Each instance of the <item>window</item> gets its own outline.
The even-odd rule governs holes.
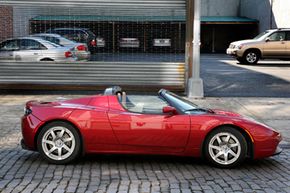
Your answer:
[[[290,31],[286,31],[286,41],[290,41]]]
[[[169,102],[178,109],[179,109],[183,112],[194,109],[198,108],[199,107],[195,104],[187,100],[186,100],[179,96],[171,92],[167,91],[165,94],[165,98],[169,101],[171,101]]]
[[[6,41],[2,43],[1,43],[0,47],[0,51],[11,51],[18,50],[19,48],[18,41],[16,40],[8,40]]]
[[[58,38],[49,36],[43,36],[43,40],[44,39],[48,41],[52,42],[56,44],[60,44],[60,40]]]
[[[120,103],[122,104],[124,108],[125,108],[129,111],[138,113],[149,114],[163,114],[163,107],[168,106],[167,102],[157,96],[148,96],[132,95],[128,95],[125,100],[122,100],[122,98],[119,98]]]
[[[268,31],[266,31],[259,34],[259,35],[252,39],[256,39],[255,40],[260,38],[267,34],[268,33],[270,32]]]
[[[59,40],[59,44],[63,46],[68,45],[75,44],[76,42],[72,40],[67,39],[62,37],[60,37]]]
[[[269,36],[270,41],[278,41],[285,40],[285,32],[276,32],[272,34]]]
[[[34,40],[26,39],[22,39],[20,42],[21,51],[22,50],[38,50],[43,49],[43,45],[38,42]]]

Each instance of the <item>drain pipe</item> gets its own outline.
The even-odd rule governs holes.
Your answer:
[[[270,4],[271,2],[270,9],[270,29],[273,29],[273,4],[274,0],[271,0]]]

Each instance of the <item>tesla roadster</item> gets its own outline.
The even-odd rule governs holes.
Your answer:
[[[118,86],[107,88],[103,94],[76,99],[47,102],[31,101],[27,102],[24,110],[25,114],[22,118],[22,136],[21,144],[24,149],[38,151],[48,161],[55,164],[66,164],[86,153],[155,154],[203,157],[216,166],[227,168],[235,166],[243,162],[246,158],[257,159],[279,154],[281,150],[278,145],[282,138],[278,132],[271,128],[250,118],[242,116],[236,113],[220,110],[204,109],[167,90],[161,89],[156,96],[140,95],[128,95]]]

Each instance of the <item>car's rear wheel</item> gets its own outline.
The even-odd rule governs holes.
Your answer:
[[[44,58],[39,61],[41,61],[45,62],[46,61],[55,61],[53,59],[49,58]]]
[[[213,132],[209,134],[205,141],[204,151],[206,159],[211,163],[215,165],[216,166],[224,168],[230,168],[238,165],[246,158],[247,152],[247,143],[245,138],[239,131],[234,128],[228,127],[223,127],[213,131]]]
[[[250,51],[246,51],[242,59],[243,59],[243,61],[247,64],[255,64],[259,61],[260,57],[259,53],[255,50],[248,50]]]
[[[38,136],[37,143],[37,147],[42,156],[47,160],[52,163],[57,164],[65,164],[73,161],[80,155],[81,151],[81,142],[80,137],[76,129],[71,125],[65,122],[58,121],[52,122],[44,126],[40,132]]]

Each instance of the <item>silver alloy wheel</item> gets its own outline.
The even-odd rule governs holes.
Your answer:
[[[249,52],[246,56],[246,60],[250,63],[255,63],[257,60],[257,54],[253,52]]]
[[[63,160],[69,157],[74,152],[76,144],[74,135],[71,131],[64,127],[58,126],[50,128],[46,131],[41,140],[42,148],[44,152],[50,159],[57,160]]]
[[[233,134],[226,132],[221,132],[223,133],[218,133],[212,137],[209,143],[208,149],[210,155],[213,160],[219,164],[224,165],[228,165],[233,163],[239,159],[241,152],[241,145],[239,141]]]

